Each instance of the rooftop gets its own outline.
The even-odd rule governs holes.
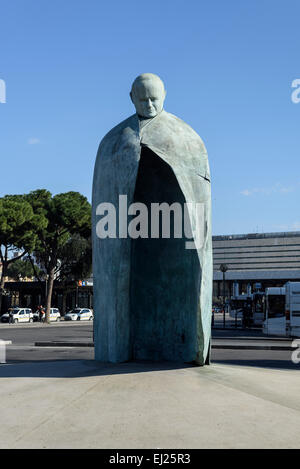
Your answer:
[[[276,238],[281,238],[300,237],[300,231],[293,231],[291,232],[284,232],[262,233],[256,233],[242,234],[226,235],[222,235],[212,236],[213,241],[229,240],[250,239]]]

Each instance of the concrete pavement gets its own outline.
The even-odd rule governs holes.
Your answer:
[[[300,375],[298,370],[284,370],[215,364],[204,368],[167,364],[126,363],[119,365],[99,364],[92,360],[68,360],[64,361],[12,363],[0,366],[1,397],[0,404],[1,425],[0,432],[0,448],[295,448],[299,447],[300,421]]]

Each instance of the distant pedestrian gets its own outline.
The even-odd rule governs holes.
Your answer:
[[[13,311],[11,307],[9,310],[9,324],[12,324],[14,322],[13,317]]]
[[[39,321],[42,322],[43,322],[44,318],[45,311],[44,310],[43,306],[41,305],[39,306],[38,307],[39,317]]]

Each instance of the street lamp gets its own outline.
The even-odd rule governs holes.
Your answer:
[[[220,270],[223,274],[223,326],[225,330],[225,274],[228,269],[228,266],[226,264],[222,263],[221,265],[220,263]]]

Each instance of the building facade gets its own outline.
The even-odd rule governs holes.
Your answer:
[[[35,311],[38,305],[45,305],[45,291],[47,287],[45,283],[31,282],[19,281],[21,282],[6,282],[5,289],[7,294],[3,297],[1,314],[5,313],[9,307],[19,306],[31,308]],[[87,281],[74,283],[69,285],[65,285],[55,280],[54,285],[52,299],[52,307],[58,307],[63,314],[67,311],[76,307],[87,308],[93,308],[93,289],[92,282]]]
[[[228,270],[225,273],[225,297],[233,296],[238,290],[240,294],[253,291],[256,283],[260,283],[263,291],[266,287],[277,286],[282,286],[288,281],[300,281],[300,231],[296,232],[262,233],[241,235],[213,236],[214,287],[213,292],[214,299],[220,298],[223,294],[223,274],[220,270],[221,265],[225,264]]]

